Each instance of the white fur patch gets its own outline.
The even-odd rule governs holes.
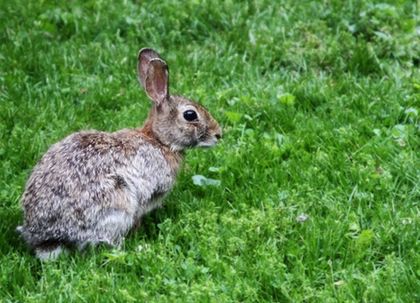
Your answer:
[[[63,250],[61,246],[59,246],[51,250],[36,249],[35,252],[36,252],[36,256],[42,261],[49,261],[56,260]]]
[[[217,142],[217,139],[214,137],[213,137],[208,140],[203,142],[199,142],[197,145],[197,146],[202,147],[210,147],[214,146]]]

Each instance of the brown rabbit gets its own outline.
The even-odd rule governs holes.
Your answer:
[[[121,130],[113,133],[94,131],[84,131],[72,134],[50,148],[35,167],[27,183],[22,199],[24,214],[24,224],[18,228],[28,245],[33,248],[40,259],[56,258],[62,250],[63,245],[73,244],[81,249],[88,244],[106,243],[112,246],[120,245],[128,231],[138,224],[142,216],[161,205],[162,199],[172,188],[183,157],[183,150],[197,146],[206,147],[214,146],[221,137],[221,130],[218,124],[202,106],[186,98],[169,94],[169,78],[167,65],[154,50],[146,48],[141,50],[138,57],[138,77],[147,94],[153,102],[153,106],[142,128]]]

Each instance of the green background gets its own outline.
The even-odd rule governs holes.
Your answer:
[[[0,1],[0,302],[411,302],[420,301],[419,264],[420,139],[419,132],[420,89],[418,8],[415,1],[199,1]],[[19,199],[32,168],[49,146],[71,133],[83,129],[114,130],[140,126],[151,104],[138,85],[135,69],[138,49],[153,46],[169,63],[172,92],[188,96],[206,106],[224,128],[222,144],[211,150],[190,150],[174,191],[167,197],[165,207],[148,215],[138,233],[129,235],[122,250],[90,249],[82,253],[71,252],[52,263],[39,263],[14,231],[23,218]],[[219,186],[196,186],[192,180],[194,174],[221,181]]]

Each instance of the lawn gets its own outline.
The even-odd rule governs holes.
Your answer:
[[[405,302],[420,302],[420,133],[419,10],[415,1],[208,1],[58,1],[0,1],[0,302]],[[54,262],[40,263],[14,231],[22,219],[20,196],[32,168],[49,146],[71,133],[83,129],[114,130],[140,126],[151,104],[136,79],[137,51],[143,47],[154,47],[166,59],[171,69],[171,91],[188,96],[206,106],[223,127],[224,139],[215,149],[189,151],[175,187],[162,208],[148,215],[139,231],[128,236],[121,251],[104,248],[89,249],[81,253],[71,252]],[[192,180],[197,175],[220,181],[197,185]]]

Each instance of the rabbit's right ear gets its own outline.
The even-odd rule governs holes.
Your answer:
[[[168,67],[164,60],[160,57],[158,53],[153,50],[148,48],[143,48],[145,49],[140,50],[138,57],[138,66],[137,66],[139,82],[141,83],[145,90],[148,96],[158,105],[159,105],[165,100],[169,97],[169,80]]]

